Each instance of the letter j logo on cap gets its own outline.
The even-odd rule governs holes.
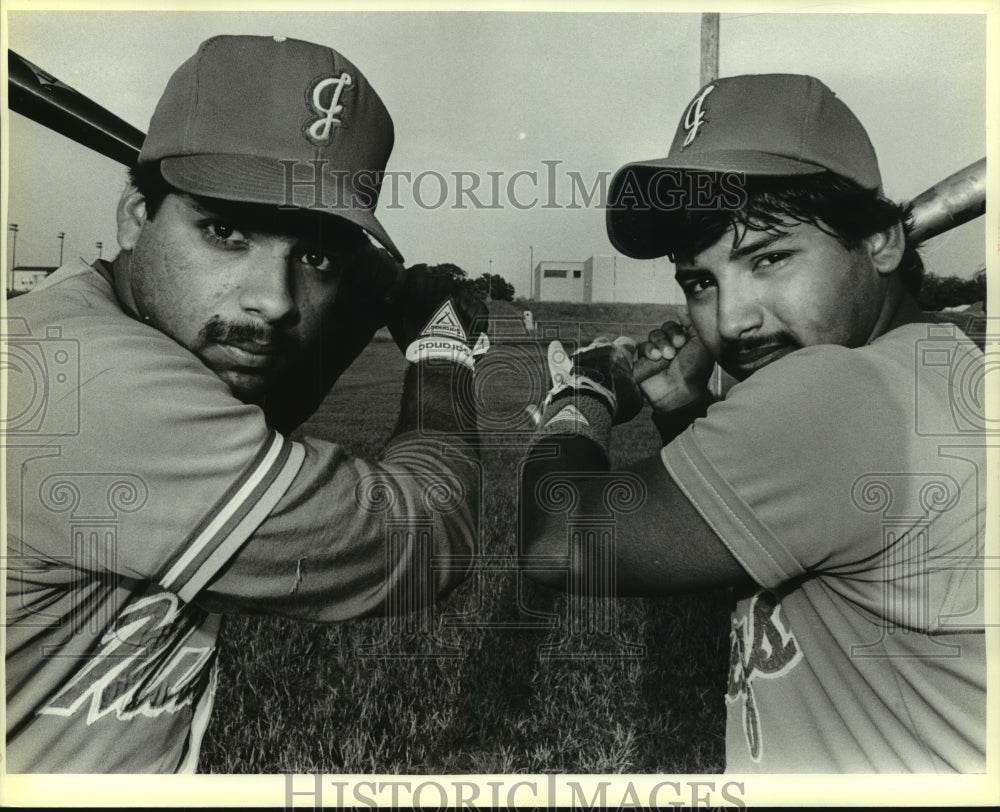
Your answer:
[[[700,128],[705,122],[704,112],[702,108],[706,98],[715,88],[716,84],[710,84],[704,88],[698,96],[693,100],[686,113],[684,118],[683,125],[687,135],[683,143],[682,148],[691,144],[697,135]]]
[[[311,142],[317,145],[325,144],[330,139],[333,125],[342,123],[338,117],[344,108],[341,98],[344,89],[352,84],[352,77],[344,71],[339,77],[330,76],[319,80],[314,83],[308,98],[309,104],[318,117],[310,122],[306,130],[307,136]],[[329,88],[333,89],[327,104],[324,104],[323,95]]]

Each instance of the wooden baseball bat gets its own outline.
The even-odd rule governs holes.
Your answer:
[[[914,222],[911,237],[917,241],[924,241],[984,214],[986,206],[986,158],[984,157],[940,181],[913,199],[912,208]]]
[[[135,165],[145,134],[102,106],[10,50],[8,54],[8,66],[9,108],[113,160],[130,167]]]

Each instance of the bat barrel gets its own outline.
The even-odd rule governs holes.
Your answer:
[[[914,223],[912,235],[917,241],[926,240],[984,214],[986,203],[986,159],[985,157],[946,178],[913,199],[912,204]]]
[[[135,166],[144,137],[142,132],[93,101],[26,60],[13,51],[8,51],[9,95],[8,105],[10,109],[66,136],[88,148],[127,166]]]

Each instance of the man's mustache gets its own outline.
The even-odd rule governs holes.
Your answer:
[[[724,367],[731,366],[738,366],[745,361],[746,356],[763,349],[781,349],[785,348],[793,350],[801,349],[803,345],[787,332],[777,332],[769,335],[756,336],[725,342],[721,347],[718,360],[719,364]]]
[[[200,338],[209,343],[257,344],[271,347],[277,352],[290,352],[299,348],[298,342],[286,333],[256,322],[231,322],[214,315],[199,331]]]

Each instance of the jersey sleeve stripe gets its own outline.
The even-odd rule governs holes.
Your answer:
[[[678,486],[734,556],[758,584],[770,589],[805,572],[780,541],[741,498],[702,451],[697,441],[689,429],[662,449],[661,458],[667,471]]]
[[[252,506],[227,532],[223,541],[209,551],[207,555],[182,575],[178,593],[182,600],[190,603],[198,593],[240,548],[267,517],[287,490],[297,474],[305,457],[305,448],[297,443],[288,443],[288,460],[266,488],[262,488],[260,497],[250,502]]]
[[[187,585],[187,577],[199,570],[209,556],[243,525],[243,520],[262,500],[269,503],[269,511],[285,492],[275,492],[275,486],[280,481],[286,490],[290,481],[280,476],[286,467],[293,466],[292,479],[304,458],[304,451],[298,445],[299,453],[292,453],[297,444],[287,440],[276,432],[272,431],[253,461],[248,465],[243,474],[218,501],[189,535],[179,554],[166,568],[166,573],[159,582],[166,589],[178,592]],[[234,542],[238,545],[245,541],[245,537]]]
[[[165,568],[166,573],[159,581],[167,590],[190,560],[198,554],[198,548],[217,531],[240,506],[247,493],[248,485],[251,490],[260,475],[266,475],[267,469],[277,461],[284,439],[272,430],[241,476],[233,482],[223,495],[203,517],[180,547],[178,552]]]

